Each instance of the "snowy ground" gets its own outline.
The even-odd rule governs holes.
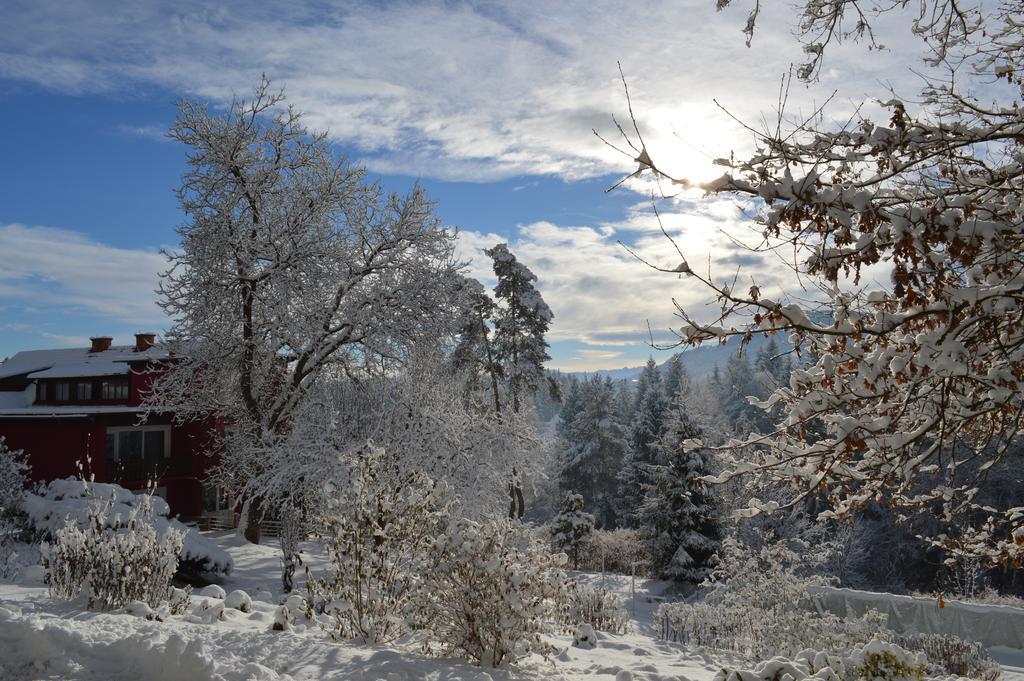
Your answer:
[[[479,681],[490,679],[604,679],[647,681],[666,679],[710,681],[726,661],[681,645],[658,641],[651,619],[666,585],[652,580],[636,580],[635,617],[627,634],[620,636],[599,634],[600,645],[591,651],[572,647],[570,637],[554,637],[562,651],[550,662],[532,658],[513,671],[486,671],[455,661],[421,656],[410,642],[389,648],[372,648],[332,642],[317,628],[298,626],[286,633],[270,631],[279,592],[277,548],[272,545],[252,546],[227,533],[210,534],[232,554],[236,571],[221,585],[228,591],[241,588],[253,596],[253,612],[225,611],[227,619],[209,624],[174,617],[165,622],[152,622],[125,613],[84,612],[81,604],[53,601],[42,586],[0,584],[0,678],[8,681],[54,679],[186,681],[308,679]],[[625,596],[627,609],[634,611],[631,579],[607,575],[605,585]],[[306,561],[316,570],[324,556],[306,552]],[[595,574],[584,579],[601,581]],[[193,595],[194,605],[204,599]]]

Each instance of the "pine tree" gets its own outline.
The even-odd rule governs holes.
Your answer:
[[[499,381],[503,376],[502,368],[496,357],[489,324],[496,309],[495,303],[487,294],[480,283],[474,279],[462,278],[459,290],[460,306],[462,310],[458,331],[459,339],[452,355],[452,363],[456,369],[469,372],[471,382],[475,384],[479,377],[484,376],[491,391],[495,413],[501,413]],[[470,385],[471,390],[478,386]]]
[[[676,354],[667,360],[663,366],[664,372],[664,391],[667,396],[674,396],[680,390],[680,382],[683,380],[686,370],[680,354]]]
[[[628,381],[623,379],[618,382],[618,386],[616,394],[616,408],[620,422],[626,424],[631,423],[634,413],[633,394]]]
[[[653,359],[649,359],[638,381],[638,388],[633,417],[629,427],[627,460],[619,477],[618,505],[620,521],[631,526],[637,526],[637,511],[643,500],[643,491],[648,481],[648,467],[655,462],[658,439],[661,435],[667,402],[659,370]]]
[[[699,583],[704,579],[715,562],[715,555],[721,540],[721,531],[716,519],[717,511],[715,501],[700,478],[708,473],[708,454],[703,450],[691,448],[685,444],[688,439],[701,437],[701,432],[688,413],[688,406],[695,393],[685,387],[676,395],[667,417],[663,437],[657,447],[658,462],[649,466],[650,481],[646,488],[646,495],[638,513],[641,533],[647,543],[653,566],[660,577],[684,582]]]
[[[568,555],[573,569],[579,569],[579,560],[582,552],[589,542],[594,528],[594,516],[584,511],[584,498],[579,494],[569,492],[563,498],[559,512],[554,521],[552,531],[553,540],[556,547]]]
[[[537,278],[528,268],[518,262],[505,243],[484,251],[493,261],[494,272],[498,280],[494,293],[501,306],[495,313],[493,346],[496,358],[502,364],[514,412],[518,412],[522,401],[526,396],[537,390],[544,378],[544,362],[551,358],[547,353],[548,345],[544,337],[554,315],[534,286]]]
[[[618,419],[614,402],[614,387],[610,379],[593,376],[580,388],[580,409],[566,429],[567,449],[562,453],[561,488],[581,493],[586,501],[586,510],[594,515],[597,526],[604,528],[615,527],[618,521],[616,504],[617,474],[621,468],[626,449],[625,429]]]

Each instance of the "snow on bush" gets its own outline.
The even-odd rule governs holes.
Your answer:
[[[622,597],[606,590],[579,583],[571,583],[567,585],[564,618],[567,624],[571,627],[582,624],[592,626],[594,630],[617,634],[625,633],[630,616],[624,606]]]
[[[570,563],[573,569],[579,569],[580,560],[589,542],[594,529],[594,516],[583,511],[585,501],[581,495],[570,492],[563,497],[559,513],[554,520],[551,528],[553,544],[558,551],[566,553],[569,557]]]
[[[68,521],[84,530],[89,524],[96,508],[104,508],[103,521],[110,528],[124,528],[129,518],[134,516],[136,524],[144,522],[153,525],[157,536],[162,536],[172,530],[183,536],[178,568],[187,572],[229,574],[232,568],[232,560],[226,551],[207,538],[175,519],[168,517],[170,510],[165,500],[156,496],[139,495],[116,484],[97,483],[70,478],[50,482],[35,493],[26,494],[24,507],[37,532],[45,536],[53,537]],[[149,510],[141,515],[136,512],[144,498],[148,498]]]
[[[817,614],[807,593],[807,586],[824,584],[820,577],[802,575],[796,568],[803,560],[783,544],[767,544],[759,553],[731,538],[723,542],[723,558],[713,577],[712,590],[704,601],[693,603],[673,603],[660,606],[656,615],[662,637],[673,641],[725,650],[755,659],[762,659],[778,655],[792,656],[809,647],[828,650],[843,650],[868,641],[884,624],[884,616],[871,612],[863,619],[843,620],[831,614]]]
[[[10,450],[6,445],[4,437],[0,436],[0,521],[10,516],[20,512],[25,495],[24,488],[29,467],[23,450]]]
[[[783,679],[798,681],[809,679],[824,681],[854,681],[861,679],[872,681],[919,681],[924,678],[928,670],[924,657],[903,649],[896,645],[873,639],[847,656],[830,654],[812,649],[805,649],[794,655],[792,659],[777,656],[758,664],[752,670],[740,670],[724,668],[717,673],[714,681],[776,681]]]
[[[25,524],[23,505],[25,494],[24,489],[29,468],[23,450],[10,450],[6,445],[4,438],[0,435],[0,577],[9,578],[21,568],[23,562],[21,558],[25,551],[20,545]]]
[[[249,595],[244,590],[235,590],[226,595],[224,602],[225,607],[234,609],[246,613],[252,611],[252,601]]]
[[[145,496],[139,499],[128,516],[114,526],[108,520],[110,509],[99,506],[91,509],[84,528],[72,520],[55,532],[53,545],[47,548],[45,559],[51,595],[67,600],[86,594],[88,607],[106,610],[123,607],[134,601],[140,601],[154,608],[172,601],[174,594],[171,581],[176,570],[184,533],[170,526],[159,533],[149,517],[151,497]]]
[[[486,667],[502,667],[532,652],[547,657],[555,649],[541,637],[553,631],[559,603],[565,600],[566,579],[561,567],[566,563],[564,554],[551,555],[546,546],[506,519],[477,522],[463,519],[454,522],[435,543],[433,549],[435,561],[426,576],[418,600],[421,622],[426,625],[427,644],[438,646],[442,654],[463,657]]]
[[[899,634],[888,629],[885,615],[872,610],[859,619],[842,619],[830,613],[818,614],[807,591],[808,586],[822,584],[821,578],[803,575],[796,567],[799,557],[782,544],[768,544],[758,553],[731,539],[723,542],[724,558],[716,575],[718,580],[704,601],[695,603],[674,603],[661,606],[655,614],[663,639],[727,651],[754,659],[763,659],[779,655],[792,657],[809,648],[839,654],[865,646],[876,639],[886,645],[921,654],[927,663],[930,676],[944,675],[965,676],[978,679],[994,679],[1000,670],[982,645],[955,637],[930,634]],[[861,667],[890,648],[862,647]],[[877,664],[897,664],[876,660]]]
[[[1001,675],[1001,668],[982,644],[962,639],[952,635],[930,634],[900,634],[889,631],[881,631],[879,637],[887,642],[896,644],[903,649],[923,654],[930,664],[929,676],[946,675],[994,681]]]
[[[349,464],[343,480],[328,483],[327,496],[329,501],[316,533],[324,541],[333,570],[328,576],[307,580],[307,588],[312,609],[329,615],[331,635],[337,639],[349,639],[371,644],[388,642],[407,631],[405,616],[417,583],[417,577],[424,569],[432,540],[440,532],[450,507],[446,487],[417,472],[401,473],[386,459],[383,449],[370,446],[358,453]]]

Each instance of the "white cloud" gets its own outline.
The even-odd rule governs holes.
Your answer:
[[[95,241],[78,232],[48,227],[9,224],[0,226],[0,252],[5,254],[0,270],[0,298],[18,302],[32,301],[54,313],[73,311],[96,314],[98,327],[109,320],[140,327],[165,326],[166,319],[154,303],[159,274],[167,265],[165,258],[156,251],[119,248]],[[59,319],[59,314],[52,314],[51,319]]]
[[[631,170],[629,161],[591,135],[592,127],[614,137],[610,114],[628,121],[616,61],[623,63],[641,126],[658,163],[683,174],[710,175],[710,159],[747,145],[748,136],[711,102],[715,97],[744,120],[755,122],[776,102],[779,76],[803,56],[789,33],[793,10],[766,8],[752,49],[742,47],[743,10],[715,12],[712,0],[648,3],[583,0],[539,4],[434,2],[395,3],[299,2],[286,4],[171,2],[142,0],[110,12],[89,3],[7,3],[0,11],[0,77],[29,80],[60,91],[91,92],[148,83],[225,103],[236,93],[246,95],[263,71],[282,85],[313,126],[330,129],[333,137],[356,148],[373,171],[478,181],[523,174],[551,174],[570,179]],[[859,45],[833,48],[823,82],[813,87],[793,86],[793,113],[809,111],[838,86],[837,113],[851,110],[844,97],[860,102],[865,93],[878,93],[877,72],[896,74],[912,93],[907,48],[918,43],[893,34],[879,25],[879,40],[898,47],[894,52],[868,53]]]
[[[560,226],[546,221],[520,226],[515,238],[508,240],[515,255],[538,276],[538,286],[555,315],[549,336],[551,340],[578,340],[593,347],[595,352],[611,352],[611,348],[645,343],[668,344],[675,338],[668,329],[680,327],[673,303],[677,302],[690,314],[706,321],[716,310],[707,304],[712,296],[704,285],[689,277],[659,272],[644,264],[619,243],[619,238],[648,263],[673,269],[680,259],[672,243],[651,224],[651,216],[639,208],[625,220],[610,224],[587,226]],[[750,229],[737,206],[716,198],[678,206],[687,212],[670,211],[661,213],[665,229],[679,244],[691,265],[705,274],[709,266],[716,282],[733,276],[738,266],[742,266],[746,277],[753,272],[764,295],[779,296],[783,290],[795,290],[794,276],[788,267],[772,255],[738,251],[727,236]],[[485,281],[492,278],[489,261],[481,251],[502,238],[469,231],[460,234],[460,254],[471,262],[471,274]],[[593,364],[607,365],[596,355],[585,357]],[[748,287],[752,281],[748,278],[738,280],[741,286]]]

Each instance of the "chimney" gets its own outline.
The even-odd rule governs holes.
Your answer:
[[[90,353],[99,353],[107,350],[111,347],[112,337],[107,336],[90,337],[91,344]]]
[[[135,334],[135,352],[143,352],[154,346],[155,342],[156,334],[148,332]]]

